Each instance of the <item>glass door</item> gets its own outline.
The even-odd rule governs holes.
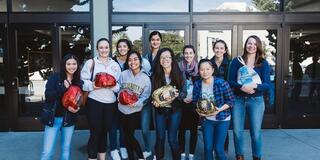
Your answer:
[[[6,108],[7,107],[6,102],[7,102],[5,98],[6,97],[5,93],[5,77],[6,69],[5,71],[6,64],[5,66],[6,60],[6,50],[5,46],[6,42],[5,38],[6,36],[6,31],[5,24],[1,24],[0,22],[0,121],[0,131],[5,130],[7,130],[7,114],[8,116]]]
[[[319,119],[320,121],[320,35],[319,25],[312,26],[308,25],[303,26],[291,26],[288,33],[289,33],[288,45],[289,51],[286,56],[285,67],[285,77],[284,82],[285,94],[285,103],[284,126],[286,128],[319,128],[320,126]]]
[[[30,26],[14,25],[13,29],[10,34],[14,37],[11,42],[16,46],[12,50],[11,67],[13,71],[12,74],[14,78],[12,83],[16,92],[15,94],[11,95],[16,103],[11,107],[15,108],[11,111],[14,116],[15,123],[13,127],[14,130],[35,130],[42,129],[42,125],[39,123],[38,118],[41,108],[45,100],[44,92],[46,83],[49,76],[53,71],[53,56],[60,57],[59,55],[53,55],[53,43],[52,28],[49,26],[35,26],[37,25]]]
[[[249,36],[254,35],[258,36],[261,40],[263,49],[265,53],[265,58],[269,64],[270,68],[270,76],[271,84],[268,91],[264,94],[265,106],[265,113],[263,125],[264,128],[278,128],[280,124],[281,108],[281,102],[280,104],[281,99],[279,98],[281,94],[281,88],[279,84],[281,81],[281,57],[279,53],[281,53],[280,41],[281,37],[282,29],[277,25],[266,25],[260,26],[254,25],[256,26],[240,26],[239,28],[241,36],[242,37],[241,42],[238,47],[239,55],[242,55],[243,51],[243,47],[246,40]]]

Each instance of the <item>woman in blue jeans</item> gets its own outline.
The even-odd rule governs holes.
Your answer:
[[[265,106],[263,95],[264,92],[268,91],[270,83],[270,68],[268,62],[264,58],[265,54],[262,48],[262,44],[260,38],[254,35],[248,37],[245,43],[244,47],[244,51],[243,55],[233,59],[230,66],[229,75],[229,84],[234,90],[235,96],[236,94],[235,104],[232,110],[232,119],[233,125],[234,141],[236,156],[237,160],[244,160],[244,137],[243,135],[244,131],[245,117],[247,112],[250,125],[250,132],[252,149],[253,159],[256,160],[260,160],[262,156],[262,143],[261,128]]]
[[[74,127],[76,119],[76,112],[78,112],[80,108],[75,109],[69,106],[65,108],[62,104],[62,99],[63,95],[71,85],[78,85],[81,89],[82,82],[80,79],[79,63],[77,57],[71,54],[67,54],[62,60],[60,69],[61,69],[59,73],[55,73],[50,76],[46,84],[45,95],[46,100],[46,104],[44,110],[53,110],[53,112],[49,112],[50,114],[42,114],[41,118],[41,122],[45,125],[44,136],[44,141],[43,150],[41,156],[41,160],[46,160],[53,159],[54,152],[58,134],[61,132],[61,152],[60,160],[70,160],[70,155],[71,141],[74,130]]]
[[[216,155],[219,160],[227,160],[224,150],[224,145],[230,123],[231,116],[230,109],[234,103],[234,97],[230,87],[228,83],[223,79],[212,76],[214,71],[213,65],[210,60],[206,59],[202,59],[199,63],[199,72],[201,79],[196,81],[194,85],[193,94],[193,98],[192,100],[195,105],[200,99],[206,99],[216,104],[217,110],[213,113],[209,114],[205,114],[199,113],[200,116],[204,117],[203,122],[202,122],[205,159],[208,160],[213,160],[213,150],[215,150]]]
[[[165,141],[166,129],[168,129],[168,139],[169,143],[172,153],[172,160],[180,160],[180,155],[179,146],[177,138],[178,131],[180,123],[181,115],[181,101],[185,98],[187,93],[183,75],[180,70],[177,62],[175,58],[172,50],[168,48],[161,48],[158,52],[155,58],[154,71],[152,77],[152,92],[159,88],[166,85],[170,85],[175,86],[179,93],[175,94],[176,99],[172,103],[165,107],[159,107],[158,103],[154,101],[152,102],[155,107],[155,120],[156,136],[156,140],[155,151],[156,159],[163,159],[164,157]],[[170,97],[164,99],[170,98]]]

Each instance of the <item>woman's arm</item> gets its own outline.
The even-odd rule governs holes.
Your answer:
[[[83,85],[82,89],[85,91],[92,91],[94,90],[93,83],[91,80],[91,76],[93,71],[94,73],[94,69],[93,68],[91,73],[91,68],[93,64],[93,59],[90,60],[88,60],[83,67],[81,71],[81,80],[83,81]]]

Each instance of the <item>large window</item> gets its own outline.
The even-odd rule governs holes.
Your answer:
[[[113,0],[113,11],[116,12],[188,12],[188,0]]]
[[[295,27],[292,28],[290,34],[290,41],[289,68],[289,73],[288,98],[289,105],[288,113],[292,115],[314,115],[320,113],[319,106],[320,108],[320,36],[320,28],[315,26],[311,28]]]
[[[4,80],[5,75],[4,72],[4,53],[5,55],[4,46],[5,45],[4,43],[5,29],[4,24],[0,24],[0,115],[4,115],[5,113],[5,103],[4,105],[5,100],[4,97],[5,97]]]
[[[193,11],[196,12],[264,12],[275,11],[279,11],[280,1],[281,0],[193,0]]]
[[[87,25],[72,25],[68,26],[60,26],[61,38],[61,46],[62,58],[65,54],[70,53],[75,54],[79,59],[80,63],[81,63],[86,59],[88,59],[91,55],[91,48],[92,48],[90,43],[91,41],[90,27]]]
[[[161,34],[162,35],[162,39],[161,48],[167,47],[165,48],[171,48],[173,51],[176,57],[179,58],[182,56],[183,48],[185,44],[184,40],[185,32],[184,30],[175,30],[170,29],[166,30],[158,30]],[[150,32],[151,33],[153,30],[150,31]]]
[[[52,35],[51,30],[47,29],[38,28],[36,29],[27,28],[23,29],[19,29],[17,32],[17,66],[19,85],[19,116],[38,116],[41,107],[45,99],[44,92],[46,83],[49,76],[53,72],[52,57]]]
[[[7,0],[0,0],[0,12],[6,12],[7,10]]]
[[[39,0],[12,0],[12,10],[15,12],[88,12],[90,9],[90,0]]]
[[[227,44],[229,51],[229,53],[232,53],[231,46],[231,30],[221,30],[217,29],[215,30],[201,30],[197,31],[197,49],[198,59],[209,58],[209,59],[213,57],[214,56],[213,49],[213,43],[218,40],[220,39],[225,41]]]
[[[285,10],[288,11],[299,12],[299,11],[303,12],[308,11],[314,12],[313,11],[319,12],[320,10],[320,1],[318,0],[285,0]]]
[[[116,45],[119,39],[127,39],[131,41],[133,45],[133,50],[135,50],[139,52],[140,53],[142,53],[143,49],[142,36],[142,26],[128,26],[124,25],[122,26],[112,26],[112,48],[113,56],[117,54]]]

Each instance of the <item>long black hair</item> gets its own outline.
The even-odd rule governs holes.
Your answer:
[[[136,51],[129,51],[129,53],[127,55],[126,62],[125,60],[124,66],[124,70],[129,69],[129,65],[128,64],[129,58],[132,54],[136,54],[137,55],[140,62],[140,70],[142,67],[142,58],[141,54],[140,54]]]
[[[76,60],[77,66],[77,68],[73,75],[73,78],[71,83],[77,85],[79,85],[81,80],[80,79],[80,66],[78,58],[75,55],[71,54],[66,54],[62,59],[60,65],[60,77],[61,81],[63,81],[67,79],[67,76],[66,63],[69,59],[73,59]]]
[[[157,53],[157,54],[154,61],[154,71],[152,77],[152,91],[153,91],[165,85],[166,85],[165,76],[165,74],[163,68],[160,63],[160,58],[161,54],[167,51],[169,51],[172,59],[170,76],[171,82],[170,84],[176,86],[177,90],[181,90],[183,86],[183,76],[180,70],[177,62],[175,58],[174,53],[171,48],[161,48]]]
[[[119,52],[118,47],[121,42],[127,43],[126,44],[128,47],[128,52],[132,50],[132,45],[131,41],[130,41],[127,39],[119,39],[116,45],[116,49],[119,54]]]
[[[162,36],[160,32],[158,31],[152,31],[149,36],[149,42],[151,42],[152,37],[156,35],[158,35],[159,36],[161,41],[162,41]]]

